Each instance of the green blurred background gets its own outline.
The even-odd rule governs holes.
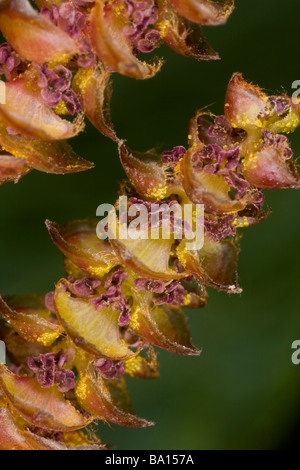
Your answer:
[[[239,270],[243,294],[234,296],[210,290],[209,306],[200,311],[187,311],[195,345],[203,348],[202,356],[196,358],[180,357],[159,351],[161,378],[153,381],[128,380],[136,413],[156,422],[156,427],[142,430],[133,430],[100,424],[100,433],[104,441],[112,443],[119,449],[282,449],[296,447],[300,428],[300,367],[291,363],[291,343],[300,337],[300,296],[299,273],[300,254],[298,247],[300,224],[299,212],[300,192],[293,190],[266,193],[267,201],[273,209],[273,214],[263,223],[244,232]],[[186,145],[188,121],[196,109],[209,105],[214,114],[222,114],[226,86],[233,72],[242,72],[245,78],[273,93],[285,90],[291,94],[291,83],[300,78],[299,0],[236,0],[236,9],[226,26],[205,28],[205,32],[223,60],[214,62],[198,62],[182,57],[163,47],[158,52],[167,59],[162,71],[152,80],[139,82],[115,75],[112,114],[117,131],[135,149],[146,150],[156,145],[168,150],[176,145]],[[104,202],[114,202],[118,180],[124,177],[115,145],[88,125],[85,133],[73,140],[73,145],[82,156],[95,162],[96,169],[81,174],[66,176],[54,176],[33,171],[16,185],[8,184],[0,188],[0,291],[5,294],[22,293],[43,293],[52,289],[56,280],[63,274],[61,254],[51,242],[44,225],[45,218],[60,222],[95,214],[97,206]],[[291,138],[296,158],[300,155],[300,129]]]

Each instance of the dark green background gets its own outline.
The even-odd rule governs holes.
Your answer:
[[[265,194],[274,213],[263,223],[244,232],[239,271],[243,294],[235,296],[210,290],[210,303],[203,311],[189,311],[188,316],[195,344],[204,349],[200,358],[187,358],[159,352],[161,378],[153,381],[128,380],[137,414],[156,421],[156,427],[143,430],[131,430],[101,424],[100,431],[104,441],[114,443],[118,449],[260,449],[289,448],[297,443],[297,424],[300,420],[300,367],[291,363],[291,343],[300,337],[299,233],[300,225],[299,211],[300,191],[288,190]],[[215,62],[198,62],[184,58],[164,48],[158,51],[167,59],[161,73],[150,81],[139,82],[115,75],[112,108],[113,120],[118,132],[134,149],[145,150],[157,144],[168,150],[176,145],[185,145],[188,121],[197,108],[210,105],[213,112],[222,114],[226,85],[233,72],[242,72],[246,78],[274,93],[284,89],[291,94],[291,83],[300,78],[299,0],[237,0],[236,9],[226,26],[204,28],[212,44],[220,53],[222,60]],[[88,126],[85,133],[72,142],[82,156],[97,163],[95,169],[78,175],[56,176],[33,172],[16,185],[8,184],[0,188],[0,292],[7,293],[48,292],[62,273],[62,256],[49,239],[44,224],[46,218],[60,222],[95,214],[97,206],[104,202],[114,202],[118,180],[124,176],[114,144]],[[300,129],[291,138],[296,158],[300,153]]]

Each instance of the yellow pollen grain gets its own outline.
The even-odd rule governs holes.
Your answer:
[[[59,335],[59,331],[58,328],[56,332],[46,332],[42,335],[41,336],[36,338],[37,342],[45,346],[46,346],[52,343]]]
[[[114,9],[117,15],[123,14],[121,13],[124,12],[125,8],[125,7],[124,3],[123,5],[115,6]]]
[[[81,68],[76,74],[73,80],[73,86],[75,90],[79,89],[82,94],[85,90],[89,80],[94,72],[92,70],[88,69]]]
[[[140,307],[138,307],[131,316],[131,320],[130,325],[133,330],[138,330],[140,325],[139,319],[140,309],[141,311]]]
[[[88,443],[88,440],[84,433],[80,432],[70,434],[66,433],[63,434],[63,438],[64,442],[67,446],[67,447],[71,445],[76,447],[82,445],[84,445]]]
[[[76,394],[78,397],[78,398],[83,400],[87,398],[88,394],[88,392],[87,385],[85,381],[81,380],[77,385],[76,390]]]
[[[13,150],[13,155],[16,157],[25,159],[29,158],[27,156],[14,149]],[[2,145],[2,149],[6,150],[7,152],[11,152],[11,149]]]
[[[241,228],[248,227],[250,225],[249,222],[248,218],[245,216],[244,215],[243,220],[239,220],[239,221],[236,219],[232,221],[232,224],[237,228]]]
[[[299,119],[297,114],[295,113],[290,111],[289,115],[284,119],[275,122],[275,125],[280,132],[281,133],[289,133],[295,130],[295,129],[299,124]]]
[[[156,24],[156,26],[158,29],[163,39],[166,36],[168,27],[169,27],[169,22],[167,19]]]
[[[191,293],[190,293],[186,294],[186,295],[184,299],[184,306],[186,306],[190,304],[192,300],[192,296]]]
[[[174,168],[174,172],[176,176],[180,175],[181,169],[181,161],[179,161]]]
[[[87,270],[92,276],[101,277],[105,274],[110,270],[110,268],[109,266],[95,267],[89,266]]]
[[[151,198],[155,198],[160,200],[166,197],[167,193],[167,186],[165,185],[160,184],[155,188],[151,190],[148,190],[146,194],[146,197]]]
[[[64,102],[61,100],[57,106],[53,108],[54,112],[59,115],[64,115],[68,114],[68,111],[66,106]]]
[[[70,59],[70,54],[64,53],[57,53],[55,57],[52,61],[48,63],[48,68],[52,70],[57,65],[67,65]]]
[[[130,376],[134,376],[137,371],[139,370],[139,366],[136,361],[136,358],[132,358],[127,360],[126,360],[125,364],[125,368],[126,374],[128,374]]]
[[[176,251],[177,253],[178,258],[183,267],[186,268],[187,263],[186,256],[186,255],[188,251],[186,247],[186,245],[184,248],[180,248],[178,247]]]

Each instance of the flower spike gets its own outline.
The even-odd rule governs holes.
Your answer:
[[[94,94],[92,83],[110,80],[108,74],[100,68],[78,73],[78,94],[83,108],[92,122],[118,143],[120,159],[129,180],[121,184],[119,198],[109,214],[102,229],[108,234],[108,240],[98,238],[102,233],[96,220],[79,220],[60,225],[49,221],[45,222],[52,240],[63,253],[66,275],[44,299],[35,296],[4,297],[0,299],[0,339],[5,341],[11,364],[7,367],[0,364],[0,448],[33,449],[99,449],[104,447],[98,440],[90,437],[89,425],[97,420],[108,421],[126,427],[145,427],[154,424],[135,415],[128,396],[125,377],[158,378],[158,362],[153,346],[182,355],[199,355],[202,351],[193,345],[184,308],[203,308],[207,302],[207,287],[231,293],[241,293],[237,271],[241,237],[240,229],[259,223],[270,214],[270,209],[264,209],[264,189],[299,188],[299,179],[287,135],[299,125],[299,107],[287,96],[268,96],[259,88],[247,83],[240,74],[235,74],[228,85],[223,116],[218,116],[199,110],[190,121],[187,147],[179,145],[158,155],[152,152],[134,152],[116,137],[108,116],[99,109],[105,101],[105,94]],[[2,157],[8,171],[0,173],[1,178],[16,179],[29,168],[17,159],[26,158],[29,166],[39,161],[40,141],[31,141],[4,131],[0,136],[7,153]],[[139,223],[140,238],[123,238],[120,234],[136,220],[129,213],[133,206],[148,217]],[[202,224],[204,237],[202,246],[189,243],[194,223]],[[56,70],[55,74],[61,73],[59,85],[61,94],[70,77],[64,69]],[[163,216],[166,212],[171,214],[167,237],[163,237]],[[230,3],[219,3],[219,21]],[[197,204],[205,205],[202,220],[197,218]],[[14,154],[14,141],[24,153],[23,157]],[[127,214],[125,219],[121,209],[125,195]],[[208,2],[186,2],[190,5],[208,6]],[[183,210],[187,204],[190,208],[191,221]],[[150,238],[152,228],[156,229],[156,237]],[[49,82],[40,76],[46,89]],[[30,149],[37,151],[30,158]],[[178,217],[179,210],[184,218]]]
[[[219,59],[218,55],[209,45],[201,29],[201,24],[216,25],[225,22],[233,8],[233,1],[211,2],[207,0],[183,2],[158,0],[36,0],[36,9],[28,0],[3,0],[0,4],[0,29],[7,42],[0,44],[0,73],[6,81],[6,104],[0,104],[0,151],[9,153],[0,159],[0,184],[11,181],[17,182],[32,169],[58,174],[65,174],[92,169],[93,164],[76,155],[66,140],[79,134],[84,129],[84,115],[104,135],[121,145],[123,141],[118,137],[111,122],[109,110],[111,95],[111,73],[116,72],[137,79],[147,79],[153,77],[161,68],[164,60],[155,58],[149,63],[140,55],[152,53],[163,41],[178,53],[201,60]]]

